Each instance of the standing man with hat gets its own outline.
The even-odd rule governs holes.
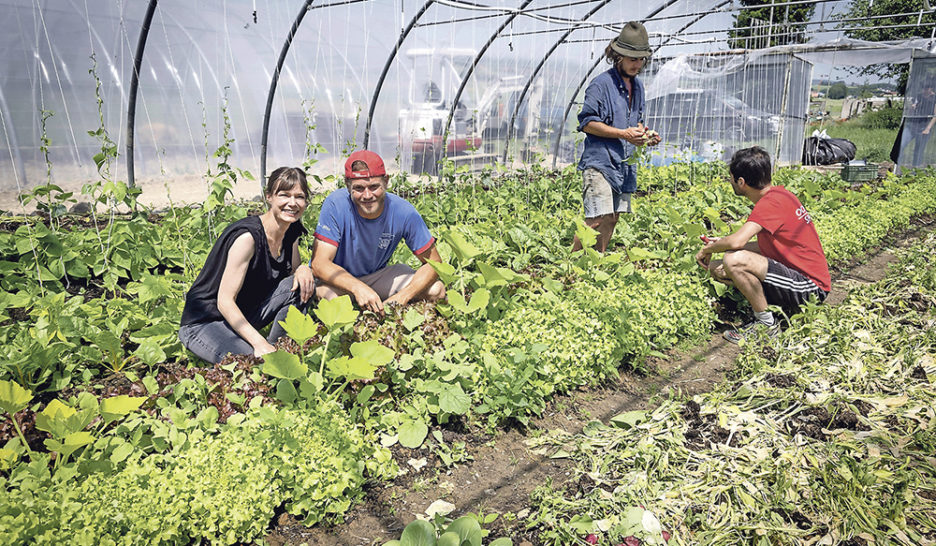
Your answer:
[[[374,152],[365,150],[352,153],[345,163],[345,187],[332,192],[323,203],[314,237],[313,256],[310,265],[316,280],[316,297],[330,299],[347,294],[352,296],[360,308],[382,314],[384,304],[392,301],[401,304],[416,300],[438,301],[445,296],[445,289],[428,260],[441,262],[434,240],[421,216],[411,204],[398,196],[387,192],[388,180],[383,160]],[[404,264],[387,265],[401,239],[405,240],[407,245],[423,265],[416,271]]]
[[[647,31],[640,22],[628,22],[617,37],[605,49],[605,58],[612,68],[596,77],[586,88],[583,107],[578,116],[578,130],[586,133],[583,152],[577,168],[583,172],[583,205],[586,224],[599,232],[595,249],[602,253],[606,250],[621,212],[631,212],[631,195],[636,189],[636,165],[629,161],[637,146],[658,144],[661,140],[657,134],[649,131],[643,126],[643,115],[645,104],[643,85],[637,77],[651,53]],[[576,236],[572,250],[580,250],[583,246]]]

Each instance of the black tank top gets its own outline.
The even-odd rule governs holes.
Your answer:
[[[284,236],[279,258],[273,258],[270,252],[265,231],[259,216],[248,216],[229,225],[215,243],[200,273],[187,294],[181,320],[181,326],[224,320],[218,308],[217,301],[218,292],[231,245],[244,232],[250,233],[254,240],[255,250],[250,262],[241,288],[235,300],[242,313],[248,317],[259,308],[263,300],[274,291],[280,281],[292,273],[292,251],[295,241],[307,232],[300,220],[290,225]]]

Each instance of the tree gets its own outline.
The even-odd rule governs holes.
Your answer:
[[[936,23],[936,13],[926,11],[920,16],[921,0],[852,0],[846,13],[842,16],[845,20],[838,25],[845,30],[845,34],[852,38],[871,41],[900,40],[919,37],[931,37],[932,25]],[[878,64],[855,69],[856,73],[863,75],[873,75],[883,79],[897,79],[898,93],[905,94],[909,70],[909,66],[905,64]],[[881,28],[895,25],[910,25],[902,28]],[[888,16],[878,19],[870,17]]]
[[[735,15],[734,29],[729,30],[729,47],[751,49],[805,42],[807,38],[804,25],[794,24],[808,22],[815,12],[815,4],[773,6],[774,0],[739,0],[742,6],[752,8],[739,10]]]
[[[842,99],[846,97],[848,93],[848,89],[846,83],[839,81],[832,84],[829,88],[827,92],[827,97],[830,99]]]

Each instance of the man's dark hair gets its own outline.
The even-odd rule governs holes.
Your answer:
[[[611,65],[616,67],[619,60],[625,57],[613,49],[610,42],[605,49],[604,53],[605,61]]]
[[[755,189],[762,189],[771,183],[772,175],[770,157],[767,151],[757,145],[753,147],[742,149],[734,153],[730,162],[729,169],[732,176],[735,180],[743,178],[746,184]]]

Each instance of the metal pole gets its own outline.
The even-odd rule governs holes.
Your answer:
[[[576,97],[590,77],[601,61],[604,57],[600,56],[580,82],[575,91],[571,96],[564,113],[559,130],[558,130],[553,152],[553,163],[552,167],[555,171],[561,140],[564,133],[563,129]],[[684,30],[688,28],[706,16],[707,14],[701,14],[670,35],[665,42],[661,43],[660,47],[673,40],[673,36],[679,35]],[[716,6],[713,10],[718,10],[725,5],[729,4],[734,0],[725,0]]]
[[[473,73],[479,61],[484,55],[489,47],[505,28],[510,25],[513,21],[521,12],[517,11],[510,16],[491,36],[480,50],[472,62],[462,80],[454,96],[443,132],[442,151],[446,150],[449,131],[458,103],[463,92],[467,85],[468,80]],[[522,10],[533,1],[531,0],[525,0],[517,10]]]
[[[420,18],[436,0],[428,0],[421,8],[405,28],[398,39],[385,64],[379,78],[372,97],[366,121],[363,145],[364,149],[368,148],[372,123],[377,101],[387,74],[403,43]]]
[[[570,29],[564,33],[562,37],[549,49],[533,71],[520,94],[516,103],[509,123],[507,129],[507,137],[502,162],[506,163],[509,150],[510,141],[513,136],[513,127],[524,99],[538,73],[552,54],[565,40],[576,29]],[[644,20],[650,19],[665,9],[678,2],[680,0],[668,0],[660,6],[645,16]],[[594,14],[610,2],[610,0],[603,0],[580,19],[581,22],[587,21]]]
[[[272,106],[278,81],[285,59],[295,35],[299,27],[313,0],[305,0],[304,3],[292,25],[281,50],[275,69],[272,75],[265,108],[262,128],[260,152],[260,175],[259,180],[260,184],[261,196],[265,191],[264,181],[266,177],[266,162],[269,128]]]
[[[134,135],[136,102],[140,69],[150,26],[157,4],[159,0],[150,0],[142,24],[135,53],[133,69],[131,78],[128,102],[126,160],[127,165],[128,183],[130,187],[135,187],[134,158]]]

